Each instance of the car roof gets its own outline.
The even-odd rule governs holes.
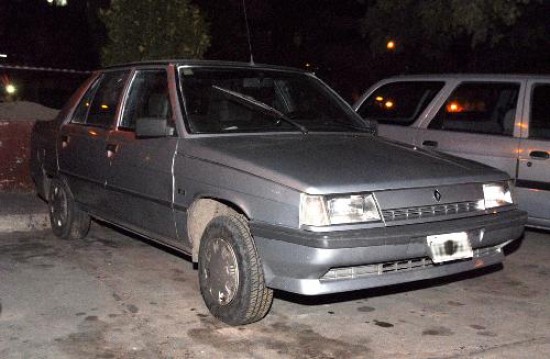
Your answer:
[[[278,70],[305,73],[308,72],[301,69],[290,67],[276,65],[260,64],[249,62],[226,61],[214,60],[181,59],[168,59],[164,60],[155,60],[134,62],[103,67],[103,69],[108,69],[129,68],[139,66],[164,65],[186,66],[197,67],[218,67],[239,68],[262,69]]]
[[[425,74],[403,75],[396,76],[386,79],[389,80],[421,80],[425,81],[434,80],[500,80],[498,81],[507,80],[527,80],[531,79],[538,80],[550,80],[550,75],[534,74],[487,74],[465,73],[444,73],[440,74]]]
[[[397,80],[395,79],[414,80],[445,80],[456,79],[460,80],[469,79],[492,80],[513,80],[536,79],[543,79],[548,80],[550,79],[550,75],[532,74],[487,74],[465,73],[444,73],[440,74],[420,74],[404,75],[394,76],[388,79]]]

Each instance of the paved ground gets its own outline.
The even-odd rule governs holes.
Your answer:
[[[218,322],[209,315],[200,298],[196,272],[186,258],[95,223],[89,237],[83,241],[64,241],[56,239],[49,231],[0,234],[0,358],[364,358],[550,358],[550,233],[529,231],[520,247],[508,256],[503,268],[447,280],[337,296],[310,298],[278,294],[270,314],[262,322],[239,328],[229,327]]]

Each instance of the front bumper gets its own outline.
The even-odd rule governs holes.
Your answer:
[[[504,258],[502,247],[522,235],[527,218],[527,213],[517,210],[446,221],[419,224],[326,233],[315,233],[284,228],[277,226],[255,223],[251,223],[251,229],[259,254],[262,258],[267,287],[305,295],[316,295],[349,291],[383,286],[450,275],[500,263]],[[431,263],[426,238],[429,235],[460,232],[467,231],[475,256],[471,259],[438,264]]]

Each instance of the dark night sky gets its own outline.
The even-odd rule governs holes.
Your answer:
[[[352,78],[365,77],[364,83],[374,81],[368,70],[368,57],[365,50],[368,46],[359,34],[357,22],[364,14],[366,6],[355,0],[328,1],[324,0],[280,0],[274,1],[246,0],[252,36],[254,60],[259,63],[270,63],[304,68],[307,62],[322,78],[330,79],[333,86],[345,88]],[[0,53],[7,53],[9,58],[0,62],[21,65],[89,70],[100,66],[99,48],[105,39],[105,30],[88,8],[96,9],[101,6],[108,6],[109,0],[68,0],[68,6],[62,7],[51,6],[46,0],[0,0]],[[249,54],[241,0],[192,0],[206,15],[211,25],[212,44],[204,57],[210,59],[249,61]],[[344,91],[350,92],[349,84]]]
[[[305,68],[307,63],[321,77],[347,97],[354,91],[360,91],[380,78],[405,72],[424,72],[461,71],[461,61],[473,55],[458,47],[452,56],[454,67],[445,66],[451,62],[436,64],[418,60],[413,51],[396,56],[392,55],[375,59],[370,51],[368,42],[360,35],[359,21],[364,15],[371,0],[246,0],[252,35],[252,42],[255,62],[270,63]],[[8,59],[0,59],[0,64],[11,64],[89,70],[100,66],[99,48],[106,37],[105,30],[94,15],[96,8],[108,6],[110,0],[68,0],[68,6],[60,7],[50,6],[46,0],[0,0],[0,53],[8,53]],[[206,15],[211,25],[212,44],[205,57],[209,59],[248,61],[249,57],[244,18],[242,10],[242,0],[192,0]],[[548,65],[541,53],[531,52],[518,55],[504,48],[499,50],[487,49],[474,55],[483,60],[476,63],[475,71],[548,72]],[[540,20],[548,15],[540,12],[529,15]],[[528,26],[531,19],[527,18],[519,26]],[[546,5],[546,10],[550,11],[550,6]]]
[[[257,61],[299,66],[308,61],[330,61],[331,54],[327,53],[327,47],[337,46],[344,47],[354,44],[366,46],[359,35],[357,21],[364,13],[366,7],[355,0],[326,1],[320,0],[281,0],[275,1],[247,0],[248,12],[253,40],[254,55]],[[62,7],[51,6],[46,0],[0,0],[0,53],[10,53],[11,61],[31,65],[65,67],[88,69],[99,66],[98,48],[105,37],[104,28],[93,20],[86,8],[86,4],[95,8],[108,4],[110,0],[68,0],[68,6]],[[242,60],[247,61],[249,57],[241,0],[193,0],[207,16],[210,23],[213,42],[205,57],[215,59]]]
[[[62,7],[51,6],[46,0],[0,0],[0,52],[9,54],[9,64],[16,64],[62,68],[83,69],[87,70],[99,66],[99,55],[96,36],[94,36],[94,27],[88,20],[86,9],[86,0],[69,0],[68,6]],[[102,1],[92,1],[97,5]]]

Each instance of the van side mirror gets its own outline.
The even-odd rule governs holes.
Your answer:
[[[362,122],[363,121],[366,131],[367,132],[371,133],[372,135],[377,136],[378,134],[378,121],[374,120],[375,119],[361,118]]]
[[[364,119],[364,120],[367,124],[371,130],[371,133],[376,136],[378,135],[378,123],[376,120],[370,119]]]
[[[172,136],[174,133],[174,128],[168,125],[167,119],[161,118],[154,118],[147,117],[143,118],[138,118],[136,121],[136,127],[135,132],[137,137],[145,138],[148,137],[163,137]]]

